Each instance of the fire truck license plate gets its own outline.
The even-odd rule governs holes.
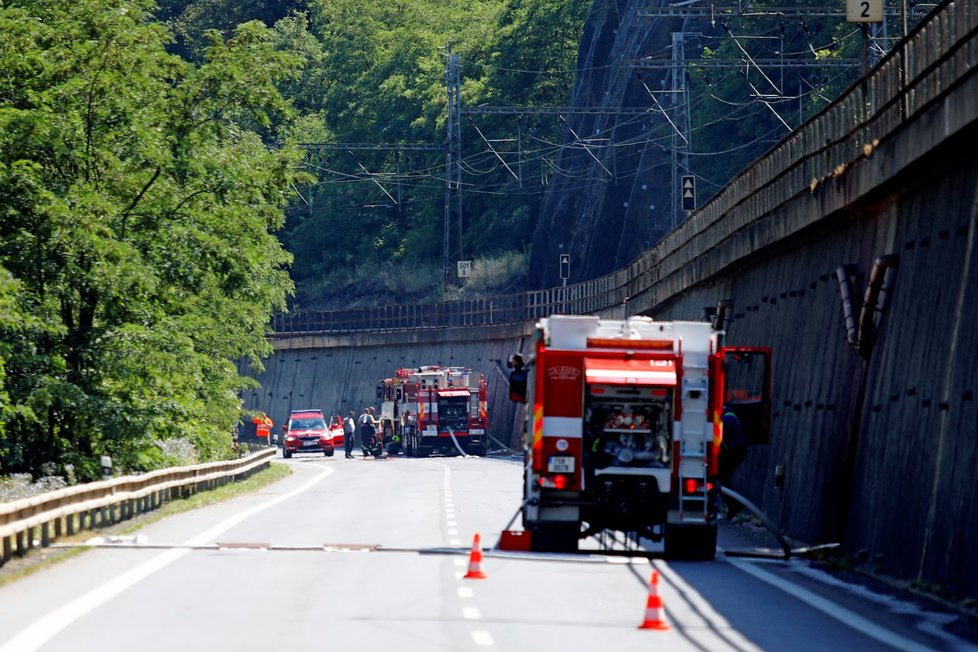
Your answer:
[[[570,456],[551,456],[548,461],[548,472],[553,473],[570,473],[574,472],[575,462],[574,457]]]

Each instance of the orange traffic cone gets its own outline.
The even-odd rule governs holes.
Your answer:
[[[476,532],[473,542],[470,554],[470,558],[468,571],[463,578],[474,579],[484,579],[487,577],[481,569],[482,557],[482,553],[480,541],[480,535]]]
[[[637,628],[642,629],[669,630],[669,626],[662,618],[662,613],[663,607],[661,599],[658,594],[658,588],[659,576],[657,571],[653,571],[651,576],[644,622]]]

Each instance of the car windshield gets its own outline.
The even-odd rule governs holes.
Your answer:
[[[291,429],[295,430],[318,429],[325,429],[325,421],[321,418],[300,418],[298,419],[294,419],[291,423]]]

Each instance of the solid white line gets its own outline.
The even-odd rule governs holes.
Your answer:
[[[826,599],[801,587],[759,568],[755,565],[739,560],[727,558],[726,561],[742,571],[774,587],[779,589],[814,608],[867,636],[892,647],[907,652],[931,652],[933,648],[923,645],[892,632],[853,612],[838,606]]]
[[[692,608],[689,612],[689,616],[684,618],[683,624],[693,637],[692,623],[687,621],[699,616],[702,620],[698,625],[704,628],[704,633],[711,632],[728,643],[729,647],[744,652],[761,652],[761,649],[743,636],[719,613],[712,606],[697,590],[687,583],[664,562],[656,562],[653,566],[667,583],[677,591]],[[663,606],[668,610],[671,596],[663,599]],[[716,645],[716,640],[711,642]]]
[[[193,546],[199,546],[212,542],[215,538],[253,515],[280,503],[307,490],[333,472],[332,467],[323,467],[321,473],[294,490],[232,516],[218,523],[211,528],[188,540],[180,547],[176,547],[160,554],[100,585],[72,601],[51,612],[24,629],[0,647],[0,652],[26,652],[36,650],[74,622],[154,573],[190,552]]]

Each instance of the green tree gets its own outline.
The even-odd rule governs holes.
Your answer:
[[[263,142],[290,108],[276,88],[296,69],[296,57],[276,50],[269,31],[259,23],[241,24],[226,41],[213,31],[202,64],[194,66],[168,53],[170,33],[153,19],[149,2],[84,0],[68,5],[52,1],[8,2],[0,10],[0,72],[6,81],[0,89],[0,262],[19,283],[20,309],[30,317],[19,329],[0,321],[10,408],[4,412],[5,432],[0,448],[3,470],[37,470],[44,462],[74,463],[82,477],[94,475],[96,454],[111,453],[123,469],[147,468],[161,462],[156,440],[179,437],[193,441],[202,460],[229,454],[229,429],[238,417],[237,391],[245,385],[232,361],[246,356],[256,361],[269,350],[263,333],[272,310],[281,309],[291,286],[286,269],[291,259],[274,236],[297,181],[298,151],[289,146],[271,149]]]
[[[322,116],[332,143],[419,143],[443,147],[446,140],[446,68],[449,51],[462,57],[462,103],[522,106],[565,104],[572,84],[578,41],[590,0],[511,0],[451,1],[403,0],[396,3],[356,0],[311,0],[308,4],[308,29],[321,46],[311,47],[295,21],[280,21],[275,31],[283,34],[283,47],[309,52],[317,70],[306,70],[300,90],[303,110]],[[417,273],[433,273],[426,284],[428,296],[441,287],[441,264],[445,207],[445,151],[360,149],[311,149],[306,162],[319,181],[305,193],[308,202],[294,208],[281,237],[298,260],[294,272],[304,306],[330,294],[345,298],[358,294],[381,302],[421,299],[394,269],[402,265]],[[554,116],[544,125],[526,123],[530,162],[525,183],[515,180],[475,132],[477,126],[495,138],[516,139],[514,115],[463,122],[464,161],[473,163],[463,171],[466,251],[490,255],[525,249],[543,190],[541,168],[547,166],[539,142],[558,142],[561,125]],[[518,168],[516,146],[504,154]]]

